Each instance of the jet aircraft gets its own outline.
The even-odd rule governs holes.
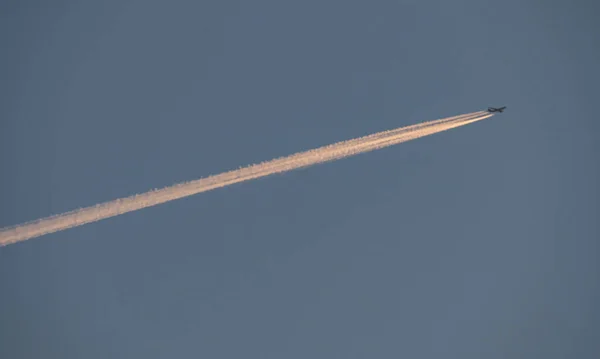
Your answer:
[[[494,112],[498,112],[502,113],[506,107],[505,105],[504,107],[496,108],[492,107],[488,107],[488,112],[492,113]]]

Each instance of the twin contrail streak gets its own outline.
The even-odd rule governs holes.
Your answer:
[[[345,141],[261,163],[188,182],[174,185],[169,187],[111,201],[18,225],[0,229],[0,246],[3,246],[74,227],[178,199],[229,185],[278,173],[286,172],[375,150],[447,130],[485,119],[493,115],[485,111],[480,111],[469,114],[461,115],[399,128]]]

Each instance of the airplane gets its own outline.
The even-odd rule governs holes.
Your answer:
[[[504,107],[496,108],[492,107],[488,107],[488,110],[487,111],[491,113],[494,112],[503,112],[503,111],[506,107],[505,105]]]

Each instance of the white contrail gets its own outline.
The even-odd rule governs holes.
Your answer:
[[[447,130],[485,119],[494,115],[484,111],[480,111],[469,114],[461,115],[399,128],[345,141],[261,163],[196,180],[156,190],[87,207],[21,224],[16,226],[0,229],[0,247],[10,244],[89,223],[196,194],[229,185],[278,173],[294,170],[367,152]]]

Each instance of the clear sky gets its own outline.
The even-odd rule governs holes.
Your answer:
[[[0,358],[562,358],[600,358],[599,157],[597,110],[600,54],[595,18],[600,7],[595,1],[503,1],[209,0],[7,1],[0,6],[0,226],[8,226],[378,131],[502,105],[508,106],[506,112],[476,124],[353,158],[233,186],[9,246],[0,248]]]

